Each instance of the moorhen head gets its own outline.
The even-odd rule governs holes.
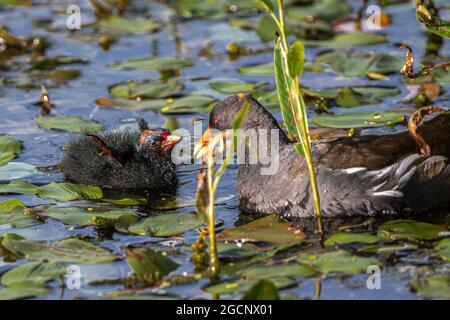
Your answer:
[[[79,184],[106,187],[116,189],[130,189],[151,190],[165,192],[174,192],[177,185],[176,167],[171,158],[172,149],[182,138],[178,136],[170,135],[169,131],[161,128],[149,129],[146,121],[141,118],[138,122],[138,128],[122,128],[104,131],[97,134],[84,134],[65,146],[65,156],[62,162],[62,171],[67,179]]]
[[[450,205],[450,166],[448,162],[450,155],[450,115],[442,114],[429,121],[417,129],[417,135],[429,144],[429,154],[423,154],[417,138],[406,132],[391,135],[346,137],[315,140],[312,144],[312,154],[320,193],[323,216],[342,216],[392,214],[408,211],[421,211]],[[274,129],[279,131],[279,168],[271,175],[261,175],[261,163],[238,163],[237,187],[240,199],[241,209],[246,212],[265,214],[276,213],[288,218],[314,216],[314,209],[306,161],[295,152],[293,142],[288,139],[274,117],[266,109],[250,96],[236,95],[227,98],[216,105],[210,116],[209,127],[221,130],[232,128],[234,118],[249,100],[250,106],[241,125],[241,129]]]

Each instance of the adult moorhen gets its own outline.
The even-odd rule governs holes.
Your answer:
[[[421,211],[450,204],[450,166],[448,162],[450,155],[450,114],[441,114],[417,129],[411,128],[414,136],[407,132],[390,135],[331,138],[313,141],[312,154],[320,193],[323,216],[342,216],[392,214],[407,211]],[[232,128],[233,120],[248,99],[251,106],[242,122],[241,129],[275,129],[279,131],[279,168],[274,175],[260,175],[261,164],[238,164],[237,188],[239,193],[241,209],[246,212],[268,214],[275,213],[289,218],[314,216],[314,209],[306,161],[295,152],[293,142],[289,140],[272,115],[266,109],[250,96],[236,95],[227,98],[216,105],[210,115],[209,127],[223,130]],[[247,161],[249,154],[248,149],[245,155]]]
[[[91,134],[86,134],[68,144],[65,148],[65,156],[62,162],[62,171],[67,179],[80,184],[107,187],[115,189],[134,189],[155,190],[163,192],[173,192],[177,185],[176,166],[171,160],[171,152],[174,145],[180,141],[182,137],[170,135],[166,129],[149,129],[145,120],[141,119],[137,122],[139,129],[133,128],[120,128],[101,132],[97,135]]]

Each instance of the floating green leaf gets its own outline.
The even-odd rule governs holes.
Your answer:
[[[67,272],[67,264],[59,262],[32,262],[19,266],[5,273],[1,278],[1,283],[6,286],[12,285],[15,283],[27,281],[31,281],[35,283],[44,283],[51,280],[58,279],[62,279]]]
[[[134,82],[132,81],[125,84],[121,84],[113,86],[109,89],[112,94],[118,96],[130,99],[143,98],[165,98],[176,94],[183,89],[183,84],[176,81],[151,80],[150,81],[138,82]]]
[[[271,281],[263,279],[262,279],[254,285],[246,292],[242,298],[242,300],[279,300],[279,298],[278,291],[276,287]]]
[[[282,265],[261,265],[255,266],[245,269],[237,273],[244,278],[270,278],[279,276],[284,277],[291,277],[295,278],[300,277],[308,277],[312,276],[316,274],[315,270],[309,266],[305,265],[293,264],[286,264]]]
[[[10,300],[30,298],[35,297],[46,296],[50,291],[46,285],[32,282],[30,281],[26,281],[20,282],[15,283],[10,286],[0,289],[0,300]]]
[[[19,141],[18,141],[13,137],[12,136],[0,135],[0,166],[6,165],[8,162],[12,160],[20,153],[21,149],[21,145]]]
[[[321,19],[329,21],[342,17],[349,13],[351,9],[346,1],[336,0],[318,0],[309,5],[293,6],[288,8],[288,17],[294,20],[301,20],[306,19],[310,16],[316,19]]]
[[[259,83],[255,84],[244,82],[210,82],[209,85],[211,88],[217,91],[225,94],[244,93],[249,93],[261,88],[264,84],[265,83]]]
[[[255,220],[247,224],[231,229],[226,229],[222,232],[218,234],[218,241],[237,241],[268,242],[277,244],[298,242],[304,238],[304,234],[298,230],[292,227],[291,223],[280,221],[277,215],[268,215],[270,216]]]
[[[17,255],[22,256],[30,260],[54,262],[62,262],[75,263],[90,262],[95,263],[110,262],[120,258],[109,251],[96,245],[82,240],[70,238],[55,242],[48,242],[19,239],[7,238],[3,238],[1,245],[10,251]]]
[[[317,62],[329,64],[333,69],[334,71],[347,77],[365,76],[372,72],[383,74],[388,74],[400,70],[403,65],[402,59],[382,52],[363,52],[353,51],[338,50],[322,54],[321,54],[316,57]]]
[[[212,294],[233,294],[246,292],[261,281],[258,279],[254,279],[250,280],[238,279],[240,280],[235,280],[224,282],[208,287],[204,290]],[[277,277],[269,279],[277,289],[277,290],[289,287],[296,286],[296,281],[290,278],[286,277]]]
[[[183,234],[184,232],[192,230],[202,225],[202,221],[197,215],[185,212],[180,213],[172,213],[155,215],[144,219],[136,224],[129,227],[129,231],[136,234],[160,237],[165,237]]]
[[[366,233],[335,233],[326,240],[324,244],[327,246],[330,246],[338,244],[344,244],[359,243],[370,244],[375,243],[381,239],[377,237],[377,236]]]
[[[35,166],[28,164],[20,162],[9,162],[9,163],[5,165],[0,167],[0,181],[4,181],[20,179],[34,175],[39,174],[39,173]]]
[[[411,220],[399,219],[401,220],[397,220],[391,221],[385,223],[379,227],[378,232],[379,237],[387,239],[399,239],[424,240],[432,240],[442,238],[446,234],[447,230],[446,228],[436,225],[428,223]]]
[[[130,247],[126,249],[127,260],[134,273],[138,275],[145,275],[149,274],[153,275],[157,277],[164,276],[177,269],[179,265],[161,253],[146,247],[138,247],[134,248]]]
[[[310,265],[324,274],[335,273],[340,273],[348,275],[354,274],[362,272],[366,272],[367,267],[371,265],[377,265],[379,264],[377,260],[373,258],[361,257],[356,256],[344,250],[340,250],[333,252],[329,252],[321,254],[308,254],[300,256],[297,261],[302,264]]]
[[[373,33],[368,33],[356,32],[354,33],[350,33],[336,34],[333,38],[326,40],[312,40],[306,39],[302,40],[305,46],[310,47],[333,48],[344,48],[360,46],[364,46],[375,45],[383,43],[388,42],[388,38],[384,35]]]
[[[16,181],[6,184],[0,184],[0,194],[23,194],[28,195],[37,194],[38,190],[38,186],[36,186],[30,183],[21,181]]]
[[[272,63],[263,63],[265,64],[252,65],[241,67],[240,66],[239,71],[241,74],[253,76],[274,75],[274,64]],[[316,64],[305,62],[304,65],[304,71],[307,72],[319,72],[323,70],[323,69],[320,64]]]
[[[446,261],[450,261],[450,238],[442,239],[434,249],[436,255],[440,257],[444,260]]]
[[[20,201],[16,199],[7,199],[9,200],[1,201],[0,204],[0,215],[5,214],[17,213],[21,213],[25,209],[25,205]]]
[[[103,194],[102,190],[98,187],[94,187],[77,185],[72,183],[59,183],[53,182],[38,189],[38,195],[41,197],[54,199],[60,201],[66,201],[82,199],[89,199],[93,200],[102,198]]]
[[[439,298],[450,299],[450,276],[446,275],[432,275],[427,278],[423,279],[417,279],[419,278],[414,279],[411,285],[412,290],[416,292],[420,295],[430,298]]]
[[[58,66],[72,64],[84,64],[88,63],[88,61],[84,59],[75,57],[61,56],[58,56],[54,57],[42,57],[33,61],[33,69],[38,70],[51,70]]]
[[[404,114],[393,112],[367,112],[363,113],[358,113],[336,114],[322,114],[315,117],[310,121],[319,126],[325,127],[336,128],[354,128],[377,127],[392,125],[404,122],[405,118]]]
[[[41,128],[57,130],[65,131],[73,133],[92,133],[97,132],[103,130],[103,125],[91,120],[86,120],[78,116],[38,116],[35,120],[39,127]]]
[[[73,225],[82,226],[96,225],[99,218],[114,222],[124,215],[132,214],[130,212],[124,211],[108,211],[96,209],[88,209],[76,207],[69,207],[59,208],[51,207],[47,209],[46,213],[48,217],[58,220],[64,223]]]
[[[154,32],[159,30],[161,26],[160,23],[150,19],[144,19],[128,17],[112,16],[105,19],[100,20],[95,26],[108,30],[121,32],[132,33],[141,33]]]
[[[169,71],[184,68],[190,67],[194,65],[192,61],[188,60],[168,57],[157,57],[153,58],[135,58],[131,59],[111,65],[112,69],[135,69],[149,71]]]

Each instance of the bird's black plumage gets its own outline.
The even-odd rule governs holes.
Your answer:
[[[140,120],[137,128],[121,128],[104,131],[94,135],[88,134],[77,137],[64,148],[65,156],[62,162],[62,170],[67,180],[86,185],[91,185],[119,189],[132,189],[151,190],[170,193],[175,191],[177,186],[176,166],[171,160],[171,149],[175,143],[165,143],[169,133],[163,129],[149,129],[145,120]]]
[[[421,126],[418,131],[431,147],[431,153],[428,157],[421,155],[418,145],[408,132],[391,135],[349,137],[318,140],[313,142],[312,153],[321,198],[322,214],[326,216],[342,216],[390,214],[406,211],[420,211],[450,205],[450,166],[448,160],[450,156],[450,115],[444,114],[436,117]],[[287,137],[271,114],[255,100],[248,96],[237,95],[228,98],[218,104],[211,113],[209,123],[210,127],[222,130],[232,128],[233,120],[244,105],[245,101],[250,100],[250,108],[242,122],[241,129],[274,129],[279,131],[279,168],[273,175],[261,175],[262,164],[243,163],[238,165],[237,189],[239,193],[241,210],[248,212],[268,214],[275,213],[289,217],[305,217],[315,215],[306,161],[295,152],[294,145]]]

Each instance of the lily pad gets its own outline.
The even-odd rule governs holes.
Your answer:
[[[292,264],[276,265],[261,265],[255,266],[245,269],[238,273],[241,277],[246,278],[270,278],[279,276],[284,277],[290,277],[297,278],[308,277],[312,276],[316,274],[316,270],[309,266],[296,264],[290,263]]]
[[[21,181],[17,181],[6,184],[0,184],[0,194],[21,194],[30,195],[37,194],[38,192],[39,187],[30,183]]]
[[[98,224],[99,219],[104,221],[106,220],[112,223],[116,222],[118,219],[124,215],[131,214],[130,212],[124,211],[100,211],[97,209],[92,209],[92,210],[76,207],[69,207],[59,208],[49,207],[46,213],[48,217],[49,217],[67,224],[81,226],[85,226],[94,225]]]
[[[377,127],[393,125],[399,123],[403,123],[405,120],[405,115],[400,113],[392,112],[367,112],[363,113],[332,114],[322,114],[315,117],[311,119],[311,122],[319,126],[325,127],[336,128],[358,128]]]
[[[339,250],[334,252],[329,252],[321,254],[308,254],[300,256],[297,260],[299,263],[311,266],[325,274],[334,273],[341,273],[347,275],[355,274],[363,272],[366,272],[368,266],[373,265],[379,265],[379,262],[375,258],[360,257],[343,250]]]
[[[193,66],[194,64],[192,61],[184,59],[173,58],[169,57],[157,57],[153,58],[134,58],[121,62],[110,65],[114,69],[129,69],[133,70],[134,69],[148,71],[167,71],[176,70]]]
[[[65,131],[73,133],[92,133],[97,132],[103,130],[103,125],[100,124],[94,121],[84,119],[78,116],[62,116],[58,117],[54,116],[38,116],[35,120],[39,127],[41,128]]]
[[[402,244],[380,245],[367,245],[359,249],[359,251],[364,252],[374,252],[380,254],[389,254],[393,252],[409,251],[416,250],[419,248],[417,245],[408,243],[404,243]]]
[[[10,300],[30,298],[35,297],[46,296],[50,291],[46,285],[32,282],[30,281],[26,281],[20,282],[15,283],[10,286],[0,289],[0,300]]]
[[[39,172],[35,166],[28,164],[20,162],[10,162],[5,165],[0,167],[0,181],[4,181],[20,179],[34,175],[39,174]]]
[[[177,93],[183,89],[183,84],[176,81],[150,80],[151,81],[137,82],[132,81],[125,84],[121,84],[113,86],[109,89],[112,94],[118,96],[130,99],[143,98],[165,98],[173,95]]]
[[[72,183],[59,183],[53,182],[38,189],[38,195],[41,197],[54,199],[60,201],[66,201],[82,199],[87,199],[94,200],[102,198],[103,194],[102,190],[98,187],[94,187],[77,185]]]
[[[203,224],[200,218],[195,214],[184,212],[180,213],[172,213],[155,215],[144,219],[136,224],[129,227],[128,230],[133,233],[141,235],[147,235],[159,237],[166,237],[183,234],[184,232],[192,230],[202,225]]]
[[[424,279],[420,279],[416,278],[411,285],[411,289],[416,292],[420,295],[430,298],[439,298],[450,299],[450,276],[446,275],[433,275],[429,277]]]
[[[446,239],[441,240],[435,248],[434,247],[435,254],[442,258],[445,261],[450,261],[450,238],[446,238]]]
[[[66,56],[58,56],[54,57],[43,57],[34,61],[33,62],[33,69],[38,70],[50,70],[54,69],[54,68],[62,65],[77,64],[86,64],[89,62],[86,60],[81,58]]]
[[[154,32],[159,30],[161,26],[159,22],[149,19],[144,19],[128,17],[111,16],[105,19],[100,20],[95,26],[108,30],[113,31],[123,32],[130,33],[141,33]]]
[[[232,242],[228,243],[221,242],[217,243],[218,254],[221,259],[233,259],[246,258],[254,256],[258,254],[259,247],[253,244],[249,243],[236,243]]]
[[[278,290],[277,289],[275,285],[270,281],[269,280],[261,279],[261,280],[251,287],[244,295],[242,299],[243,300],[279,300]]]
[[[382,52],[364,52],[340,50],[336,50],[328,53],[321,54],[316,57],[317,62],[329,64],[334,71],[347,77],[367,76],[368,74],[373,73],[387,74],[399,71],[403,65],[402,59]]]
[[[143,247],[139,247],[135,248],[127,248],[126,250],[127,260],[134,273],[138,275],[145,275],[149,274],[153,275],[157,277],[164,276],[177,269],[179,265],[171,260],[171,259],[156,251],[149,248]]]
[[[338,244],[344,244],[359,243],[370,244],[378,242],[381,239],[376,236],[371,234],[365,233],[336,233],[331,236],[324,242],[325,246],[330,246]]]
[[[17,255],[22,256],[30,260],[55,262],[81,263],[86,262],[95,263],[110,262],[119,258],[108,250],[82,240],[70,238],[55,242],[48,242],[19,239],[14,239],[9,237],[7,238],[3,238],[1,245],[10,251]]]
[[[295,6],[289,7],[287,11],[288,17],[294,20],[301,20],[306,19],[310,16],[316,19],[331,21],[340,17],[342,17],[349,13],[351,9],[349,5],[346,1],[336,0],[316,0],[312,4],[300,6]]]
[[[255,220],[247,224],[234,228],[225,230],[217,235],[217,239],[220,241],[236,241],[267,242],[277,244],[297,242],[304,238],[304,234],[300,231],[294,228],[291,223],[280,221],[277,215],[268,215],[270,216]]]
[[[233,294],[247,292],[261,280],[257,279],[247,280],[241,279],[237,279],[239,280],[234,280],[220,283],[212,286],[208,287],[204,290],[212,294]],[[287,277],[277,277],[269,279],[273,284],[277,290],[285,288],[294,286],[297,284],[296,281],[291,278]]]
[[[441,226],[436,225],[428,223],[411,220],[402,219],[387,222],[379,227],[378,232],[379,237],[386,239],[400,239],[423,240],[432,240],[442,238],[448,231],[447,229]]]
[[[360,46],[364,46],[375,45],[388,42],[388,38],[384,35],[373,33],[368,33],[357,32],[353,33],[349,33],[337,34],[332,38],[328,40],[312,40],[306,39],[302,40],[303,44],[308,47],[334,48],[344,48]]]
[[[244,82],[210,82],[209,85],[211,88],[221,93],[227,94],[244,93],[249,93],[259,89],[263,87],[265,83],[259,83],[255,84]]]
[[[0,202],[0,228],[2,228],[6,225],[7,227],[18,228],[24,228],[42,223],[37,219],[31,215],[25,215],[24,213],[25,205],[20,201],[16,199],[11,199]]]
[[[12,160],[20,153],[21,149],[21,145],[19,141],[18,141],[13,137],[12,136],[0,135],[0,166],[6,165],[8,162]]]
[[[15,283],[26,281],[31,281],[35,283],[44,283],[51,280],[58,279],[62,279],[67,271],[67,264],[59,262],[32,262],[19,266],[5,273],[1,278],[1,283],[6,286],[12,285]]]
[[[148,100],[130,100],[118,97],[106,98],[100,98],[96,100],[97,104],[103,107],[112,108],[119,108],[132,111],[145,110],[150,110],[159,111],[165,114],[179,114],[202,113],[207,113],[212,105],[215,101],[214,99],[208,96],[196,94],[191,94],[180,98],[176,98]]]

